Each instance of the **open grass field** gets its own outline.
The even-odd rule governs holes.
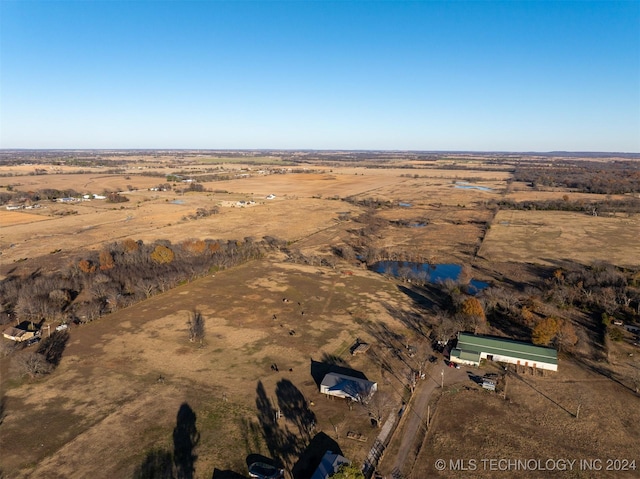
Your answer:
[[[4,211],[0,210],[0,223],[4,228],[8,227],[27,224],[40,221],[49,219],[45,216],[36,214],[17,211]]]
[[[524,263],[555,264],[560,261],[570,260],[585,264],[600,260],[620,265],[637,265],[640,257],[640,243],[637,236],[640,231],[640,216],[596,217],[580,213],[549,211],[499,211],[479,251],[479,256],[491,261],[510,261]]]
[[[246,478],[246,457],[254,453],[271,456],[278,442],[292,441],[288,478],[309,477],[294,467],[305,442],[296,420],[279,419],[276,435],[264,436],[265,404],[276,408],[292,396],[306,398],[315,419],[314,435],[322,433],[355,463],[362,463],[379,430],[371,427],[367,410],[320,396],[317,383],[318,365],[335,364],[362,372],[393,400],[386,413],[406,399],[402,378],[378,366],[381,357],[400,371],[405,366],[380,339],[386,330],[409,342],[416,340],[401,319],[404,313],[417,312],[414,301],[394,281],[342,260],[335,269],[288,263],[281,252],[198,280],[71,330],[71,338],[58,369],[49,376],[33,380],[15,378],[11,357],[0,358],[6,415],[0,426],[0,469],[6,478],[130,478],[148,459],[173,450],[173,437],[184,403],[193,411],[199,439],[196,446],[195,478]],[[345,166],[310,165],[305,173],[257,174],[258,163],[205,157],[175,158],[132,157],[123,174],[69,174],[67,165],[57,173],[33,176],[34,165],[0,166],[0,185],[26,191],[42,188],[74,189],[84,194],[126,189],[127,203],[110,204],[100,200],[67,204],[43,202],[40,210],[0,211],[0,274],[29,274],[37,268],[56,269],[105,244],[130,238],[148,243],[164,238],[175,243],[192,238],[237,239],[273,236],[308,255],[334,255],[334,248],[350,242],[365,225],[356,219],[367,210],[356,201],[374,199],[390,203],[373,211],[382,224],[367,240],[375,247],[441,262],[472,263],[483,279],[505,282],[540,273],[533,265],[554,265],[567,259],[586,264],[599,260],[636,267],[640,259],[639,216],[594,217],[577,213],[537,211],[493,211],[488,202],[505,198],[517,201],[557,199],[590,200],[596,196],[566,191],[536,191],[522,183],[508,183],[512,175],[478,159],[453,158],[420,168],[367,168],[351,162]],[[614,381],[563,360],[559,374],[541,378],[526,376],[510,381],[507,401],[478,389],[472,381],[447,391],[433,408],[438,412],[414,463],[405,472],[413,478],[454,476],[447,470],[437,476],[433,464],[437,458],[529,457],[610,458],[639,457],[639,398]],[[197,171],[219,165],[230,178],[241,171],[249,177],[204,182],[205,192],[148,191],[167,178],[136,175],[140,167],[162,172]],[[196,307],[207,321],[204,346],[188,342],[187,319]],[[631,375],[638,366],[626,349],[611,360]],[[348,350],[357,337],[374,344],[367,355],[351,356]],[[200,208],[218,207],[220,213],[196,220],[184,219]],[[482,473],[470,477],[538,477]],[[461,180],[489,190],[459,188]],[[584,474],[559,477],[638,477]],[[233,205],[239,201],[255,201],[249,208]],[[582,408],[578,420],[571,415],[579,402]],[[347,438],[347,432],[356,433],[363,441]],[[269,168],[271,157],[259,161]]]

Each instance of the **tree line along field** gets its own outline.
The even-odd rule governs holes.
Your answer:
[[[614,394],[636,403],[640,376],[632,337],[613,324],[613,318],[637,324],[639,312],[637,222],[636,191],[606,194],[576,191],[577,179],[570,186],[524,178],[522,158],[380,158],[268,154],[242,162],[240,157],[169,155],[68,159],[49,157],[0,165],[0,192],[5,205],[24,207],[0,212],[1,284],[2,327],[24,319],[55,325],[69,320],[73,325],[56,369],[44,375],[26,369],[24,358],[32,358],[36,347],[19,350],[3,338],[2,379],[2,470],[7,477],[144,477],[152,467],[195,468],[195,477],[244,477],[250,453],[280,458],[291,477],[305,477],[316,453],[326,445],[339,448],[349,458],[361,464],[378,433],[370,418],[391,412],[411,396],[410,374],[429,350],[429,342],[458,328],[528,340],[548,317],[574,330],[568,341],[563,328],[549,332],[548,342],[562,345],[562,363],[581,365],[584,383],[603,382],[594,405]],[[464,279],[441,285],[422,284],[417,278],[392,279],[366,270],[380,259],[459,264],[492,286],[478,297],[484,321],[466,317]],[[318,393],[318,375],[328,367],[352,368],[379,383],[381,403],[365,407],[327,400]],[[567,204],[619,200],[625,210],[596,216],[585,212],[502,209],[498,203],[505,201]],[[569,389],[575,369],[534,385],[568,410]],[[65,203],[34,199],[44,189],[90,194],[115,193],[117,201],[96,200]],[[437,428],[424,435],[425,449],[437,451],[433,434],[445,445],[456,437],[446,411],[435,403]],[[622,174],[621,189],[628,188],[636,163],[626,160],[596,162],[600,172],[606,170],[610,192],[613,178]],[[534,424],[540,396],[525,394],[527,387],[513,389],[513,400],[522,405],[527,424]],[[203,343],[189,341],[188,320],[196,309],[203,315],[206,333]],[[567,427],[549,420],[544,430],[551,447],[566,440]],[[469,385],[455,397],[462,410],[483,401]],[[490,415],[477,415],[478,426],[491,432],[502,403],[497,403]],[[432,456],[421,456],[415,468],[403,472],[416,478],[429,471]],[[351,356],[349,349],[358,338],[373,345],[365,356]],[[632,436],[610,434],[600,442],[610,449],[616,440],[634,441]],[[195,453],[192,461],[181,462],[180,444]],[[548,173],[563,172],[562,160],[554,159]],[[580,163],[587,179],[594,161]],[[271,419],[278,408],[286,414],[278,422]],[[540,169],[540,159],[533,158],[529,166]],[[474,443],[466,443],[463,451],[474,451]]]

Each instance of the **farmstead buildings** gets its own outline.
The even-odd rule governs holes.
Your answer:
[[[557,351],[551,348],[536,346],[532,344],[506,339],[462,333],[458,334],[457,347],[451,351],[450,358],[451,362],[478,366],[481,359],[519,365],[541,369],[557,371]]]

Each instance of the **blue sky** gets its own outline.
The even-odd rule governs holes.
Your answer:
[[[640,1],[529,1],[320,2],[232,1],[26,1],[0,0],[0,148],[223,148],[459,150],[504,151],[640,151]]]

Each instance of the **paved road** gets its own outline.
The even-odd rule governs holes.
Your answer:
[[[425,380],[418,383],[413,397],[405,413],[406,416],[403,424],[402,439],[397,457],[394,463],[393,471],[402,471],[404,465],[409,461],[412,463],[415,459],[415,447],[413,447],[418,433],[426,428],[427,406],[431,395],[435,389],[440,388],[442,380],[441,372],[444,371],[444,386],[469,380],[466,370],[466,368],[458,369],[446,367],[442,360],[429,369]]]

